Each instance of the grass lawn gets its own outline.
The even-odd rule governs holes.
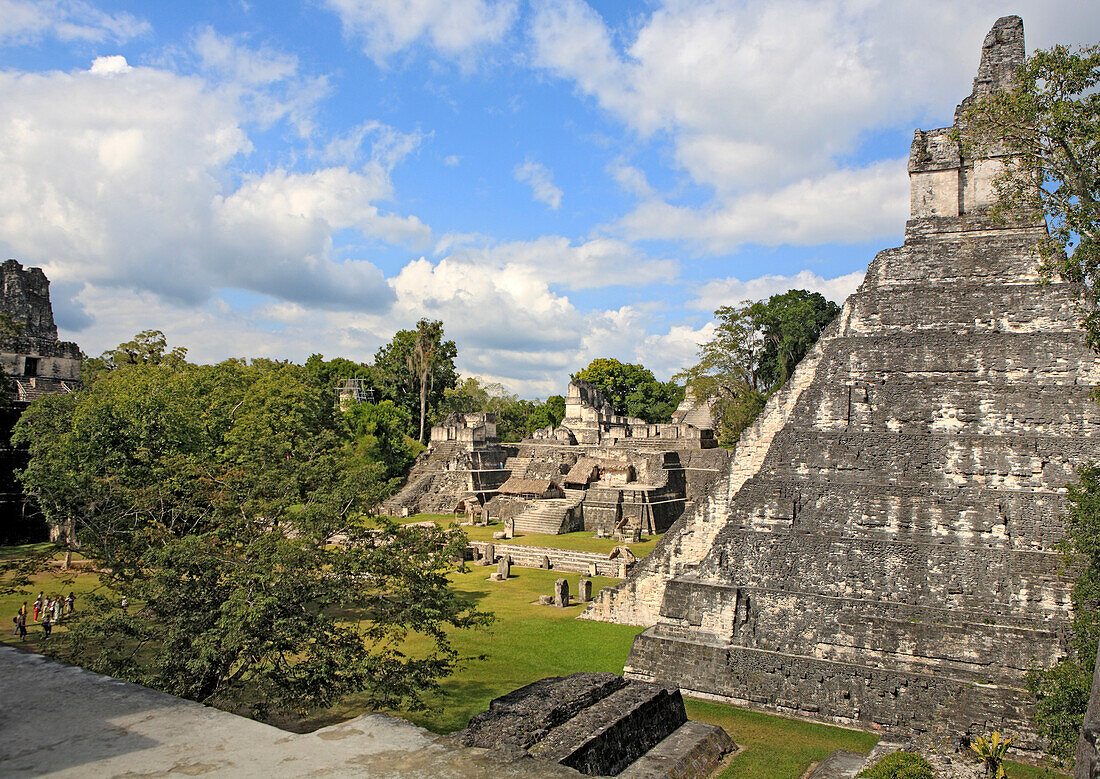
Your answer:
[[[491,582],[486,579],[494,567],[473,566],[468,572],[452,575],[452,585],[484,610],[493,612],[498,620],[484,631],[453,631],[452,642],[462,656],[474,658],[443,684],[443,693],[430,701],[434,709],[426,712],[393,712],[440,734],[463,728],[472,715],[487,708],[490,699],[546,676],[585,671],[621,672],[638,627],[574,619],[583,608],[580,604],[564,609],[537,605],[538,595],[551,594],[560,572],[512,567],[512,577],[506,582]],[[876,735],[735,708],[727,705],[687,699],[688,717],[722,726],[743,749],[721,776],[769,779],[796,779],[812,764],[838,748],[867,753],[879,739]],[[40,589],[50,593],[76,592],[78,613],[82,595],[99,586],[96,574],[51,571],[34,578],[31,595],[0,595],[0,613],[9,622],[24,599],[31,603]],[[353,697],[330,709],[321,711],[294,723],[293,730],[310,730],[362,714],[365,706]],[[1066,774],[1010,763],[1010,779],[1045,779]],[[39,625],[32,624],[25,647],[34,651],[48,651]],[[30,547],[0,547],[0,562],[26,552]],[[593,591],[618,581],[603,577],[593,577]],[[3,643],[19,643],[10,628],[0,631]],[[565,573],[573,594],[582,575]]]
[[[634,637],[641,628],[574,619],[584,608],[578,604],[565,609],[537,605],[538,595],[553,594],[555,580],[565,577],[574,596],[582,575],[512,567],[512,578],[505,582],[491,582],[486,579],[495,567],[473,566],[468,573],[453,574],[452,585],[475,601],[479,609],[495,612],[497,620],[487,631],[454,631],[453,644],[460,654],[468,657],[487,656],[484,660],[473,659],[443,685],[443,696],[430,701],[436,711],[395,713],[435,732],[447,733],[464,727],[472,715],[488,708],[489,700],[543,677],[582,671],[609,671],[621,673]],[[354,696],[339,706],[307,718],[302,724],[313,728],[363,713]],[[593,590],[616,583],[616,579],[593,577]]]
[[[52,568],[33,577],[26,593],[0,593],[0,642],[15,645],[20,645],[32,651],[45,652],[41,623],[33,622],[33,603],[39,592],[45,592],[46,597],[59,595],[66,596],[73,591],[75,598],[75,610],[79,612],[84,595],[100,586],[96,573],[79,572],[78,568],[63,572],[58,568]],[[34,545],[0,547],[0,562],[14,559],[32,551],[50,548],[52,544],[36,544]],[[13,633],[14,627],[12,620],[25,600],[28,606],[27,639],[23,642]],[[54,631],[65,631],[63,624]]]
[[[519,535],[502,543],[551,547],[559,549],[605,553],[610,553],[615,547],[624,544],[613,539],[599,538],[586,530],[558,535],[543,535],[539,534]],[[486,527],[468,526],[460,527],[463,532],[470,540],[481,541],[493,541],[492,533],[503,531],[504,525],[495,523]],[[454,515],[420,514],[400,520],[405,523],[428,521],[435,521],[445,528],[455,521]],[[626,544],[637,557],[644,557],[654,548],[661,535],[645,536],[642,542]]]

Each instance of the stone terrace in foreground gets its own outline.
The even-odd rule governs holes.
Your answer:
[[[586,616],[653,626],[638,636],[627,664],[628,677],[680,686],[686,692],[786,713],[902,733],[938,729],[1014,732],[1020,749],[1038,749],[1021,678],[1030,665],[1056,661],[1070,617],[1070,580],[1055,546],[1064,533],[1065,486],[1082,462],[1100,458],[1100,417],[1089,392],[1100,382],[1100,370],[1080,331],[1072,290],[1064,283],[1040,287],[1033,247],[1046,231],[1036,218],[998,225],[989,218],[993,178],[1004,161],[996,156],[968,160],[949,129],[916,132],[909,161],[913,208],[903,247],[881,251],[839,317],[742,439],[732,466],[696,511],[679,522],[621,586],[604,591]],[[1021,19],[1006,16],[987,35],[972,99],[1007,87],[1025,52]]]

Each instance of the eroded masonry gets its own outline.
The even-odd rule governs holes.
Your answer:
[[[1020,749],[1037,748],[1022,676],[1034,663],[1051,664],[1059,657],[1070,618],[1070,573],[1064,572],[1056,544],[1063,535],[1064,488],[1082,462],[1100,458],[1100,418],[1089,393],[1100,381],[1100,369],[1079,328],[1073,291],[1063,283],[1040,287],[1033,246],[1046,232],[1040,218],[1020,215],[1014,224],[996,224],[988,214],[1001,157],[967,158],[952,130],[965,131],[956,112],[955,127],[915,133],[909,164],[912,199],[904,246],[879,252],[841,314],[736,447],[735,459],[693,511],[681,518],[620,586],[602,591],[586,617],[651,626],[635,640],[626,668],[628,677],[678,686],[688,692],[787,713],[897,732],[934,729],[1012,732]],[[1022,21],[1006,16],[987,35],[971,99],[1008,87],[1025,52]]]
[[[404,489],[383,507],[396,515],[425,512],[513,521],[516,533],[560,534],[581,529],[610,536],[663,532],[703,495],[729,462],[729,452],[716,448],[709,406],[687,398],[676,411],[671,423],[655,424],[616,413],[595,386],[583,381],[572,381],[568,389],[565,418],[557,428],[549,427],[516,444],[501,444],[497,438],[495,419],[489,414],[453,415],[431,430],[431,447],[417,458]]]

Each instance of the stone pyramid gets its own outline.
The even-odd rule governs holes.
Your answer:
[[[1055,546],[1064,535],[1065,487],[1081,463],[1100,458],[1100,408],[1088,395],[1100,381],[1100,367],[1085,343],[1073,292],[1065,283],[1040,286],[1033,246],[1046,232],[1041,219],[1021,217],[1012,225],[993,223],[988,212],[1002,158],[965,159],[949,128],[916,132],[909,164],[912,199],[904,246],[879,252],[838,318],[738,444],[732,466],[698,508],[678,522],[626,582],[604,592],[585,617],[652,626],[637,637],[625,669],[631,678],[677,685],[686,692],[784,713],[900,733],[942,728],[1009,731],[1022,749],[1038,748],[1021,679],[1029,666],[1058,659],[1071,615],[1069,575]],[[987,35],[972,98],[1009,86],[1015,66],[1025,57],[1022,20],[1006,16]]]

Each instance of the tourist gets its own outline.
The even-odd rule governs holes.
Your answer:
[[[124,615],[127,614],[128,602],[127,598],[124,595],[121,600],[121,610]]]
[[[68,596],[65,600],[65,612],[68,616],[72,615],[75,605],[75,597],[73,592],[71,591]]]
[[[34,603],[34,621],[38,621],[41,610],[44,603],[44,592],[40,592]]]
[[[54,599],[53,615],[53,622],[58,625],[62,623],[63,603],[62,597],[59,593]]]
[[[25,607],[24,607],[16,618],[16,634],[20,636],[21,640],[25,641],[27,636],[26,621],[27,613]]]
[[[43,616],[42,624],[44,633],[44,640],[48,640],[50,638],[52,625],[51,622],[51,612],[47,610]]]

